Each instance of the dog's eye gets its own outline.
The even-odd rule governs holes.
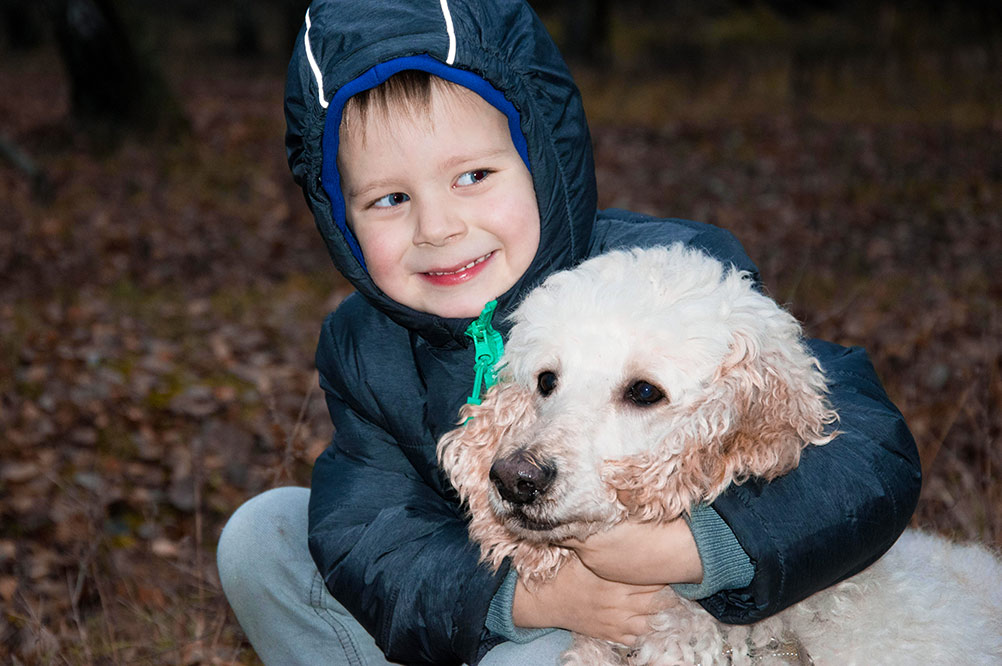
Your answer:
[[[648,406],[658,402],[664,398],[664,395],[660,389],[646,381],[640,380],[631,384],[627,390],[627,398],[634,403],[640,406]]]
[[[557,383],[557,377],[555,373],[551,371],[544,371],[539,374],[537,381],[537,387],[540,394],[545,397],[551,394],[556,387]]]

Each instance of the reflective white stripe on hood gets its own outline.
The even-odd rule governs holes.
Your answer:
[[[329,103],[324,99],[324,91],[322,74],[312,52],[309,36],[311,25],[309,10],[307,10],[305,18],[306,30],[304,35],[304,39],[307,59],[317,81],[318,93],[318,99],[321,106],[326,109]],[[443,3],[447,0],[442,0]]]
[[[324,110],[328,107],[328,103],[324,98],[323,76],[312,51],[309,34],[311,27],[311,20],[309,10],[307,10],[305,17],[306,30],[304,34],[304,42],[307,59],[317,82],[319,103]],[[449,40],[449,47],[445,63],[449,65],[454,64],[456,52],[456,40],[453,22],[447,0],[439,0]]]
[[[453,66],[456,53],[456,39],[451,14],[448,5],[448,0],[440,0],[440,3],[449,39],[449,49],[445,63]]]

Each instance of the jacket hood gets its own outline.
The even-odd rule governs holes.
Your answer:
[[[295,180],[301,187],[336,268],[372,306],[436,346],[467,346],[463,333],[472,319],[447,319],[414,310],[387,298],[370,279],[355,240],[347,228],[336,165],[337,137],[344,102],[352,95],[375,86],[403,69],[423,69],[472,90],[507,115],[515,147],[529,164],[539,208],[541,225],[539,248],[525,275],[506,293],[498,298],[497,323],[516,306],[522,294],[554,271],[575,265],[587,255],[597,206],[592,151],[580,95],[556,47],[535,13],[523,2],[515,0],[384,0],[378,3],[353,0],[316,0],[309,8],[290,62],[285,94],[287,156]]]

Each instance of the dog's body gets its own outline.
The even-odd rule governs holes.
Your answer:
[[[466,406],[462,416],[473,420],[443,437],[439,445],[440,462],[471,511],[470,537],[480,543],[484,559],[496,567],[508,556],[524,581],[551,577],[572,553],[553,544],[572,537],[580,539],[625,520],[665,521],[677,518],[697,502],[710,502],[731,484],[753,477],[771,480],[797,467],[803,446],[826,444],[838,435],[832,426],[838,418],[826,401],[824,374],[804,345],[797,320],[754,289],[749,279],[703,254],[678,246],[606,254],[550,278],[517,309],[498,384],[479,406]],[[909,530],[883,558],[862,573],[748,628],[720,624],[697,605],[666,591],[651,630],[629,654],[612,644],[579,636],[564,660],[570,664],[682,664],[855,663],[1002,664],[1002,564],[983,547],[955,545],[935,536]]]

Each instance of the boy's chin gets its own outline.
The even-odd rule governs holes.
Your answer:
[[[486,297],[482,299],[478,297],[466,297],[464,298],[454,299],[450,302],[438,304],[433,304],[425,308],[417,308],[422,311],[439,317],[452,319],[473,318],[479,317],[487,303],[494,299],[494,297]]]

